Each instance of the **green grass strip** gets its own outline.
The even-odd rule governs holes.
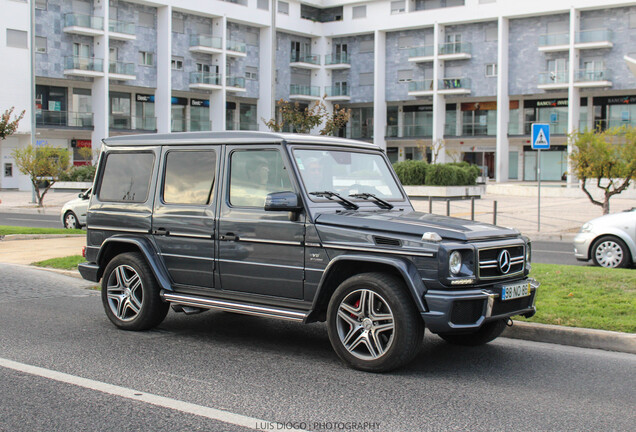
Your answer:
[[[4,226],[0,225],[0,235],[27,234],[84,234],[87,232],[80,229],[49,228],[34,228],[30,227],[8,226]]]
[[[33,265],[40,267],[46,267],[65,270],[76,270],[78,265],[79,264],[86,261],[84,257],[80,255],[74,255],[65,257],[49,259],[33,263]]]

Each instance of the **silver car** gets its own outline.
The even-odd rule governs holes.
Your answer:
[[[574,250],[577,260],[584,261],[592,260],[594,264],[608,268],[629,267],[636,262],[636,207],[630,210],[619,213],[606,215],[592,220],[584,224],[574,240]]]
[[[61,220],[64,227],[68,229],[80,228],[86,224],[86,215],[90,199],[92,189],[89,189],[77,195],[79,197],[71,200],[64,204],[61,211]]]

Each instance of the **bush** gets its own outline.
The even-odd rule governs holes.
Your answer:
[[[442,186],[469,185],[475,185],[480,171],[476,165],[471,165],[465,162],[460,163],[438,164],[429,166],[427,170],[426,185]]]
[[[399,162],[392,165],[400,181],[404,185],[421,185],[425,184],[426,174],[428,166],[427,162],[423,160],[405,160],[407,161]]]
[[[77,182],[92,182],[95,175],[96,167],[89,165],[85,165],[83,166],[75,166],[60,176],[60,181]]]

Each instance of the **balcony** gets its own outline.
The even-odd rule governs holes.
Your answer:
[[[318,86],[301,85],[295,84],[290,84],[290,92],[289,99],[306,100],[311,101],[320,100],[321,96],[320,93],[320,87]]]
[[[246,92],[245,83],[245,77],[241,77],[227,76],[226,79],[226,90],[232,92]]]
[[[127,80],[136,80],[135,67],[135,63],[128,63],[112,61],[109,64],[109,79],[120,80],[124,81]]]
[[[111,113],[109,117],[109,128],[115,130],[123,130],[156,131],[156,117],[136,117],[131,115]]]
[[[462,123],[462,136],[466,137],[479,136],[496,136],[496,123],[489,125],[487,123],[483,124],[479,122],[472,123]]]
[[[418,96],[428,96],[434,94],[434,80],[430,79],[427,79],[422,81],[413,81],[409,82],[408,91],[408,95],[417,97]]]
[[[539,74],[539,80],[538,87],[539,89],[548,90],[567,89],[569,84],[569,71],[558,71],[556,72],[552,71],[550,72],[544,72]]]
[[[36,114],[36,127],[53,127],[68,128],[91,129],[93,128],[93,113],[87,112],[47,111],[49,110],[42,110],[41,112]]]
[[[191,72],[190,75],[190,83],[189,87],[192,89],[213,90],[218,90],[222,89],[221,75],[216,73],[204,72]]]
[[[87,77],[100,77],[104,76],[103,60],[102,59],[74,56],[69,56],[64,58],[64,74],[69,75]]]
[[[471,83],[469,78],[444,78],[439,80],[438,85],[438,92],[442,94],[470,94],[470,87]]]
[[[574,87],[584,88],[605,87],[612,87],[611,76],[611,70],[576,70],[574,78]]]
[[[329,86],[325,88],[326,98],[324,98],[328,101],[348,101],[351,99],[349,90],[349,86]]]
[[[344,137],[353,139],[357,139],[372,140],[374,136],[374,129],[373,125],[358,125],[354,126],[347,126],[344,131]]]
[[[302,68],[305,69],[320,69],[320,55],[303,55],[297,52],[292,51],[290,57],[290,67]]]
[[[439,47],[438,58],[441,60],[456,60],[469,59],[473,56],[471,54],[472,48],[471,43],[465,42],[456,42],[454,43],[448,43],[440,44]]]
[[[223,52],[222,45],[222,40],[220,37],[216,37],[209,35],[191,35],[190,40],[190,46],[189,51],[194,52],[206,54],[220,54]]]
[[[593,30],[588,30],[577,32],[576,35],[575,48],[580,49],[596,49],[609,48],[613,47],[612,36],[611,30],[607,29],[597,29]]]
[[[539,38],[539,51],[544,52],[552,52],[569,51],[569,33],[565,33],[549,34],[541,35]]]
[[[231,57],[247,57],[246,50],[246,44],[242,42],[230,40],[226,40],[227,55]]]
[[[325,68],[334,70],[341,69],[348,69],[352,66],[350,64],[351,60],[347,53],[339,53],[341,54],[329,55],[325,55]]]
[[[126,22],[114,20],[109,20],[109,39],[128,41],[132,40],[136,40],[135,29],[135,24],[132,22]]]
[[[401,127],[397,125],[391,125],[387,126],[386,138],[430,138],[432,135],[432,124],[414,125],[410,124],[408,125],[402,125]]]
[[[210,120],[203,120],[191,119],[190,124],[190,131],[211,131],[212,129],[212,124]]]
[[[408,62],[421,63],[432,62],[434,59],[434,45],[429,45],[427,46],[422,46],[409,48],[409,55]]]
[[[63,31],[66,33],[90,36],[99,36],[104,35],[104,20],[102,17],[68,13],[64,15],[64,26]]]

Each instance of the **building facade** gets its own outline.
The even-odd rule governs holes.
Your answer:
[[[0,188],[29,189],[29,181],[18,173],[10,151],[30,143],[66,147],[73,151],[74,165],[89,163],[84,146],[98,152],[102,138],[119,134],[214,130],[267,130],[264,121],[276,116],[275,100],[284,99],[308,104],[324,98],[329,108],[335,104],[352,110],[352,118],[341,136],[372,141],[386,149],[391,161],[428,158],[439,161],[464,160],[483,166],[484,175],[499,180],[536,180],[537,152],[530,150],[530,126],[533,122],[550,123],[552,149],[541,153],[542,180],[567,179],[568,133],[578,130],[636,124],[636,78],[629,68],[636,68],[636,2],[609,0],[537,0],[529,3],[512,0],[312,0],[300,2],[263,0],[152,1],[92,0],[2,0],[0,49],[6,64],[0,71],[0,109],[27,110],[16,135],[0,143],[1,168]]]

